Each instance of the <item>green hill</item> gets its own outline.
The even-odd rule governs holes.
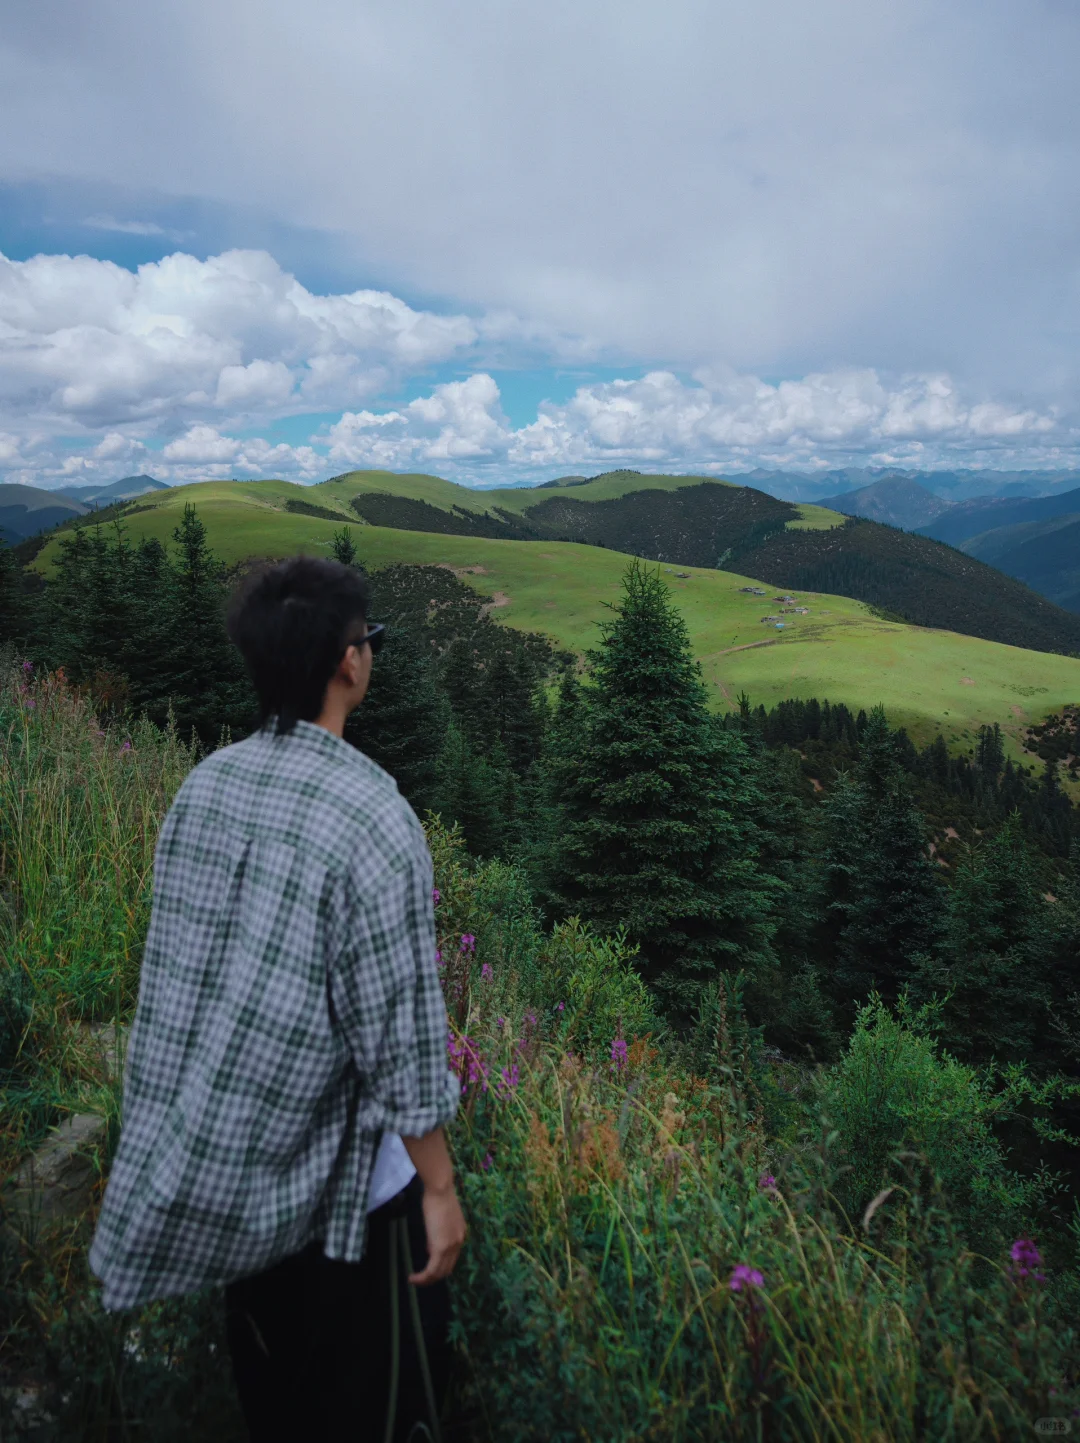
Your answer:
[[[554,487],[477,492],[434,477],[356,471],[313,488],[371,525],[438,533],[540,541],[576,541],[683,566],[734,566],[780,587],[803,587],[851,596],[921,626],[934,626],[1027,648],[1071,655],[1080,654],[1080,619],[1029,589],[1022,571],[1010,576],[929,537],[904,533],[867,519],[849,519],[825,508],[795,505],[754,489],[710,478],[656,476],[620,471],[583,482],[571,477]]]
[[[735,571],[673,566],[664,573],[676,596],[718,707],[733,707],[742,689],[767,707],[786,697],[828,697],[856,708],[883,702],[896,723],[905,722],[917,738],[928,741],[942,725],[948,738],[963,747],[979,724],[1000,721],[1014,739],[1027,724],[1080,699],[1080,660],[882,619],[864,602],[818,592],[798,593],[809,614],[782,613],[775,587],[762,597],[741,589],[756,584],[749,566]],[[606,604],[616,599],[627,556],[598,546],[431,533],[368,525],[354,531],[362,560],[373,569],[394,562],[448,566],[491,599],[494,619],[547,634],[560,645],[580,652],[595,642]],[[302,550],[327,555],[334,530],[350,517],[348,494],[336,496],[331,483],[313,489],[277,482],[208,482],[147,497],[128,513],[127,528],[132,540],[151,535],[167,543],[186,503],[196,502],[216,553],[231,565],[255,556],[281,557]],[[799,527],[829,526],[831,518],[807,508]],[[58,540],[51,538],[34,565],[46,569]],[[315,506],[325,506],[328,516],[308,514]],[[780,616],[782,631],[763,616]],[[831,536],[836,528],[806,534]],[[479,515],[486,495],[471,509]]]

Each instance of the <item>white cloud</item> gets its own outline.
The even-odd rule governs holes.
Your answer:
[[[85,218],[82,223],[87,228],[109,232],[144,237],[162,237],[176,240],[184,238],[181,233],[166,229],[154,222],[140,221],[121,221],[109,215],[93,215]]]
[[[1080,373],[1080,300],[1073,245],[1080,208],[1080,8],[1065,0],[882,3],[718,0],[555,0],[554,5],[486,4],[461,11],[438,0],[392,5],[363,0],[158,0],[158,4],[54,2],[7,8],[0,52],[6,123],[0,135],[0,171],[77,177],[262,209],[294,226],[316,227],[350,242],[365,271],[406,292],[454,297],[455,310],[513,313],[556,332],[589,333],[635,366],[663,364],[683,371],[721,358],[741,371],[798,376],[844,364],[902,373],[945,370],[981,391],[1031,387],[1047,400],[1065,395]]]
[[[474,345],[478,333],[471,319],[414,310],[392,294],[367,290],[328,296],[313,295],[264,252],[232,251],[203,261],[180,253],[132,271],[87,257],[39,256],[21,263],[0,256],[0,415],[56,429],[113,427],[130,422],[166,432],[217,413],[233,418],[347,406],[366,399],[392,380],[444,360]]]
[[[216,479],[238,472],[244,475],[281,476],[303,481],[317,479],[325,474],[325,458],[308,446],[294,447],[281,443],[275,445],[261,438],[242,440],[222,434],[210,425],[196,425],[163,448],[161,455],[174,482]]]
[[[772,384],[752,376],[705,377],[690,386],[669,372],[653,372],[640,379],[582,386],[567,404],[543,403],[536,421],[513,430],[502,413],[494,379],[480,372],[465,383],[438,386],[431,396],[394,411],[346,413],[328,432],[330,460],[336,465],[400,467],[421,463],[475,475],[494,464],[521,470],[624,464],[706,470],[743,469],[759,463],[805,467],[827,459],[838,465],[855,459],[896,465],[904,457],[914,464],[931,465],[958,458],[970,464],[993,464],[994,448],[1027,446],[1034,464],[1063,464],[1062,447],[1075,454],[1078,438],[1049,413],[995,403],[968,403],[947,376],[908,376],[889,384],[872,370],[835,372]]]

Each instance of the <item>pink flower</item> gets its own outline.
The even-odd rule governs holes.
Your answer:
[[[776,1178],[771,1174],[765,1173],[759,1179],[759,1188],[763,1190],[770,1190],[776,1188]]]
[[[612,1041],[610,1057],[616,1073],[621,1072],[627,1061],[628,1048],[625,1039],[618,1037]]]
[[[744,1264],[740,1264],[735,1267],[732,1273],[729,1285],[732,1291],[738,1292],[763,1287],[763,1276],[761,1272]]]
[[[496,1092],[500,1095],[504,1095],[516,1089],[519,1084],[520,1079],[518,1063],[513,1063],[509,1069],[502,1069],[500,1077],[496,1083]]]
[[[133,749],[130,741],[126,740],[123,744],[121,748],[121,752],[129,752]]]
[[[472,934],[462,934],[460,941],[460,951],[466,955],[470,955],[475,952],[476,942],[476,937]]]
[[[441,892],[436,886],[432,891],[433,904],[437,906],[441,900]]]
[[[437,967],[442,968],[444,965],[442,953],[441,949],[436,949],[435,954],[435,960]]]
[[[493,969],[489,963],[485,962],[482,966],[480,975],[482,980],[491,980],[493,977]]]
[[[489,1171],[493,1163],[493,1157],[490,1151],[486,1153],[481,1165],[484,1172]]]
[[[565,1001],[561,1001],[556,1005],[556,1010],[560,1012],[565,1009]]]
[[[1041,1255],[1034,1241],[1027,1238],[1018,1238],[1013,1244],[1009,1254],[1015,1266],[1013,1270],[1015,1276],[1020,1279],[1031,1277],[1038,1282],[1045,1282],[1045,1275],[1037,1270],[1041,1264]]]
[[[22,663],[22,669],[25,675],[30,675],[33,671],[33,664],[27,660]]]
[[[469,1087],[479,1083],[482,1091],[488,1091],[488,1069],[481,1057],[473,1040],[466,1035],[459,1037],[452,1031],[448,1031],[448,1054],[452,1068],[461,1080],[461,1093],[466,1093]]]

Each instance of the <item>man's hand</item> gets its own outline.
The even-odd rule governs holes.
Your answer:
[[[429,1254],[427,1263],[423,1270],[410,1276],[407,1281],[418,1286],[432,1284],[448,1276],[455,1266],[466,1236],[466,1223],[455,1191],[451,1183],[449,1189],[441,1191],[424,1190],[423,1209]]]
[[[454,1187],[452,1167],[444,1133],[441,1127],[419,1138],[402,1137],[403,1142],[424,1186],[423,1206],[429,1257],[423,1270],[409,1277],[408,1282],[421,1286],[434,1283],[448,1276],[454,1267],[466,1237],[466,1226]]]

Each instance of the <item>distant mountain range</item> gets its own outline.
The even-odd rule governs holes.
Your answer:
[[[60,522],[88,513],[89,507],[81,502],[70,499],[60,493],[18,484],[0,484],[0,539],[12,545],[30,536],[49,529]]]
[[[1080,471],[1028,471],[1008,472],[988,470],[925,471],[890,468],[848,468],[816,473],[774,471],[760,468],[734,477],[740,484],[752,486],[786,500],[825,504],[824,498],[848,494],[886,480],[912,481],[943,500],[961,503],[973,499],[1042,497],[1062,493],[1080,486]]]
[[[117,502],[135,499],[152,491],[167,489],[166,484],[146,475],[124,478],[107,486],[93,485],[47,490],[20,484],[0,484],[0,538],[10,545],[49,530],[56,525],[90,513],[100,508]]]
[[[943,514],[954,509],[954,504],[939,497],[910,477],[892,476],[853,491],[822,499],[817,504],[844,514],[861,517],[909,530],[926,526]]]
[[[130,500],[152,491],[168,489],[167,484],[144,474],[127,477],[105,486],[93,484],[63,488],[53,493],[93,508],[114,503],[119,500]]]
[[[955,506],[919,529],[923,534],[944,541],[1018,579],[1070,611],[1080,612],[1080,486],[1064,493],[1027,499],[982,498]]]

